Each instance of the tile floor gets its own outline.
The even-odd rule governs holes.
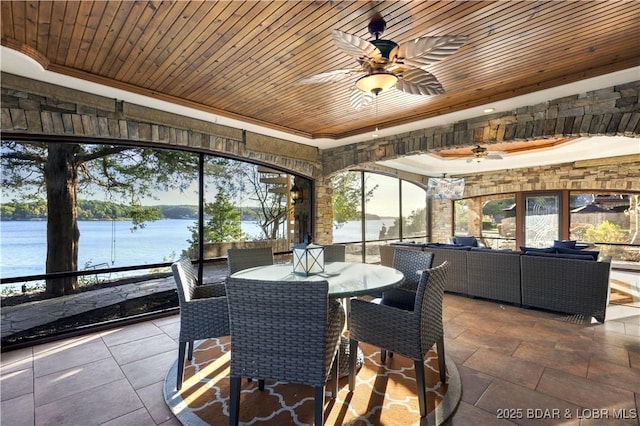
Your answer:
[[[554,314],[450,295],[445,295],[446,350],[458,366],[463,386],[462,400],[447,425],[539,424],[576,425],[640,425],[637,415],[640,406],[640,309],[611,306],[606,324],[585,324]],[[175,425],[179,423],[165,405],[162,392],[165,375],[177,356],[178,316],[173,316],[1,354],[1,404],[0,425],[5,426],[30,425]]]

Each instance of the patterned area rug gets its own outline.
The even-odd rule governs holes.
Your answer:
[[[425,360],[428,414],[421,424],[416,394],[413,361],[398,355],[387,359],[386,366],[381,365],[379,348],[360,343],[364,356],[364,364],[357,374],[356,389],[350,394],[346,377],[340,379],[338,397],[334,400],[326,398],[325,415],[325,425],[400,425],[441,424],[453,413],[461,397],[461,384],[457,368],[451,359],[446,357],[448,384],[440,384],[436,352],[429,352]],[[193,360],[185,368],[185,378],[181,391],[176,393],[176,377],[177,361],[170,369],[165,380],[164,393],[166,403],[183,425],[228,425],[229,342],[228,338],[203,340],[194,352]],[[242,425],[308,425],[313,423],[313,391],[310,386],[266,381],[264,392],[258,390],[256,381],[248,382],[243,379],[240,407],[240,417]]]

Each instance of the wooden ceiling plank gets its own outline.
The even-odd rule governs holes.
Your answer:
[[[96,37],[96,34],[101,27],[100,23],[104,14],[105,6],[109,3],[99,1],[95,2],[91,2],[91,9],[87,18],[86,23],[80,42],[79,48],[76,54],[73,67],[79,69],[86,71],[91,71],[91,66],[87,64],[87,56],[93,51],[99,49],[100,45],[100,38]]]
[[[181,83],[181,88],[175,93],[179,96],[199,93],[212,83],[208,81],[203,85],[197,83],[198,76],[203,75],[218,76],[221,70],[226,70],[230,62],[234,63],[233,75],[233,84],[237,76],[247,73],[254,72],[260,67],[260,59],[253,58],[247,46],[253,43],[257,43],[262,34],[271,32],[271,27],[281,15],[277,13],[279,7],[287,7],[281,2],[257,2],[262,7],[253,7],[248,13],[255,20],[261,23],[260,27],[247,26],[242,20],[238,20],[234,26],[209,36],[192,55],[199,59],[190,64],[190,69],[186,69],[188,76]],[[228,39],[227,44],[231,45],[230,49],[220,49],[217,42],[222,39]],[[292,7],[299,7],[300,3],[295,3]]]
[[[7,1],[2,1],[0,4],[0,19],[2,30],[2,37],[8,39],[14,40],[18,40],[18,37],[16,35],[16,30],[18,30],[18,22],[20,22],[19,16],[14,16],[14,8],[19,7],[15,2]]]
[[[132,19],[129,28],[129,33],[127,37],[130,40],[135,40],[135,43],[125,42],[122,47],[118,51],[116,55],[114,51],[114,58],[107,72],[110,76],[116,80],[122,80],[122,71],[128,62],[137,62],[139,53],[139,43],[143,34],[146,30],[154,32],[149,26],[158,9],[158,3],[153,1],[144,2],[139,14],[135,15],[137,18],[134,23]]]
[[[138,67],[143,63],[145,59],[153,50],[147,49],[149,41],[155,44],[158,37],[162,37],[161,26],[171,6],[182,8],[179,3],[155,2],[149,2],[145,12],[135,26],[133,33],[129,36],[137,41],[132,45],[131,49],[127,55],[126,60],[118,67],[114,77],[117,80],[131,81],[137,83],[136,75]],[[132,66],[135,68],[133,72],[130,72]],[[176,21],[174,20],[170,25],[174,25]]]
[[[229,91],[229,97],[223,105],[227,104],[234,105],[234,99],[243,98],[238,92],[241,88],[242,82],[247,82],[253,87],[259,87],[262,93],[266,93],[270,91],[272,85],[281,83],[281,77],[279,73],[272,73],[269,68],[271,64],[277,63],[279,67],[284,69],[288,67],[285,58],[278,57],[279,51],[275,50],[277,45],[285,43],[277,37],[271,36],[279,33],[277,26],[278,20],[275,21],[268,34],[260,35],[251,43],[252,47],[242,51],[245,58],[246,64],[240,63],[232,85],[224,88]],[[305,22],[312,22],[318,18],[313,15],[307,15],[302,18],[302,22],[298,25],[304,25]],[[291,27],[290,31],[297,33],[299,27]],[[297,11],[297,16],[304,15],[303,10]],[[215,74],[215,70],[207,70],[206,72]],[[310,3],[300,3],[301,7],[308,5]],[[263,78],[268,74],[272,75],[272,78]],[[285,22],[288,20],[285,17],[279,21]],[[298,40],[297,43],[304,43],[304,40]],[[268,52],[268,58],[262,52]],[[265,57],[269,61],[264,61]]]
[[[27,1],[26,4],[26,8],[25,12],[27,17],[30,18],[26,20],[25,29],[25,43],[30,46],[37,50],[38,50],[37,42],[38,40],[38,33],[37,29],[39,24],[39,16],[38,14],[39,10],[38,1]]]
[[[147,7],[146,2],[131,2],[130,7],[119,9],[115,19],[115,21],[122,24],[117,26],[117,30],[113,35],[112,41],[106,55],[98,58],[102,62],[98,65],[94,63],[94,67],[99,66],[101,75],[111,78],[116,74],[120,66],[126,62],[132,43],[130,37],[139,21],[147,12]]]
[[[184,22],[184,27],[189,29],[189,36],[183,39],[182,43],[173,50],[163,61],[164,66],[159,64],[158,68],[150,77],[149,84],[159,91],[172,91],[168,89],[173,86],[180,77],[181,69],[185,59],[190,53],[191,46],[194,42],[198,42],[203,35],[201,34],[215,31],[210,22],[220,23],[221,26],[225,26],[230,25],[238,20],[242,13],[235,14],[239,9],[245,7],[250,7],[241,2],[223,2],[221,3],[213,3],[214,7],[211,12],[195,11],[193,16],[199,16],[197,21],[190,19]],[[215,17],[213,20],[209,17],[212,12]]]
[[[135,61],[129,61],[122,69],[116,78],[136,84],[145,85],[145,75],[165,49],[170,42],[164,40],[172,40],[176,35],[180,26],[176,24],[188,6],[190,2],[182,1],[173,3],[165,2],[161,2],[158,6],[158,11],[150,24],[150,30],[145,32],[141,35],[140,42],[142,46],[138,48],[138,59]]]
[[[61,64],[62,65],[72,68],[77,68],[76,59],[79,53],[82,53],[83,35],[86,29],[87,24],[94,2],[80,1],[78,7],[76,18],[71,31],[66,57]]]
[[[165,74],[169,74],[181,52],[185,47],[188,42],[190,31],[203,21],[207,10],[214,8],[225,8],[225,5],[219,6],[213,2],[209,2],[205,5],[197,2],[181,2],[173,5],[175,9],[179,4],[184,6],[173,22],[169,22],[165,28],[161,38],[154,39],[152,48],[153,52],[145,63],[137,71],[140,75],[137,80],[141,86],[157,88]],[[195,19],[190,19],[194,16],[198,17]]]
[[[80,3],[79,1],[71,1],[65,3],[65,8],[64,12],[63,23],[57,50],[56,51],[56,56],[50,60],[52,64],[66,65],[66,60],[70,46]]]
[[[47,49],[43,53],[49,58],[53,58],[57,56],[61,35],[63,28],[63,24],[66,7],[65,2],[55,1],[51,2],[52,7],[50,12],[51,16],[50,20],[49,39],[47,42]]]
[[[116,31],[117,24],[115,21],[119,9],[124,6],[122,2],[105,2],[105,6],[100,17],[94,33],[95,40],[92,44],[92,46],[86,54],[84,61],[84,69],[91,73],[100,74],[101,69],[96,66],[96,62],[103,63],[104,59],[100,57],[102,51],[110,50],[109,45],[112,36]]]
[[[134,13],[133,9],[137,3],[125,1],[123,2],[109,2],[107,8],[109,11],[109,15],[113,14],[113,18],[109,17],[102,23],[105,24],[110,20],[110,24],[100,46],[97,50],[96,55],[90,65],[91,69],[95,73],[99,75],[104,75],[105,71],[109,66],[116,51],[114,47],[127,22],[128,17]]]
[[[36,43],[36,48],[40,53],[46,54],[50,40],[51,22],[51,10],[54,2],[41,2],[37,4],[38,11],[37,26],[35,31]]]

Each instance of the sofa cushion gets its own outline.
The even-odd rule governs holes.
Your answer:
[[[591,256],[592,260],[597,260],[599,255],[599,251],[594,251],[575,249],[562,248],[558,248],[557,251],[558,253],[563,254],[580,255]]]
[[[553,247],[541,248],[530,247],[520,246],[520,250],[524,253],[529,252],[552,253],[556,253],[556,248]]]
[[[457,245],[467,246],[474,247],[478,247],[478,242],[475,236],[455,236],[452,238],[452,242]]]
[[[528,251],[524,253],[526,255],[544,257],[559,258],[579,260],[592,261],[596,260],[590,255],[569,254],[553,253],[549,253],[532,251]]]
[[[494,249],[486,247],[473,247],[470,249],[471,251],[482,252],[501,254],[515,254],[520,255],[521,253],[520,251],[516,251],[507,249],[502,250]]]
[[[575,249],[576,247],[576,240],[554,240],[553,247],[558,248]]]

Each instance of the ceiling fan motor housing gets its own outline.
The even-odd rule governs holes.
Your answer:
[[[381,57],[387,61],[388,63],[391,58],[389,57],[392,50],[398,46],[394,41],[390,40],[380,39],[376,39],[376,40],[369,41],[378,48],[381,53]]]

